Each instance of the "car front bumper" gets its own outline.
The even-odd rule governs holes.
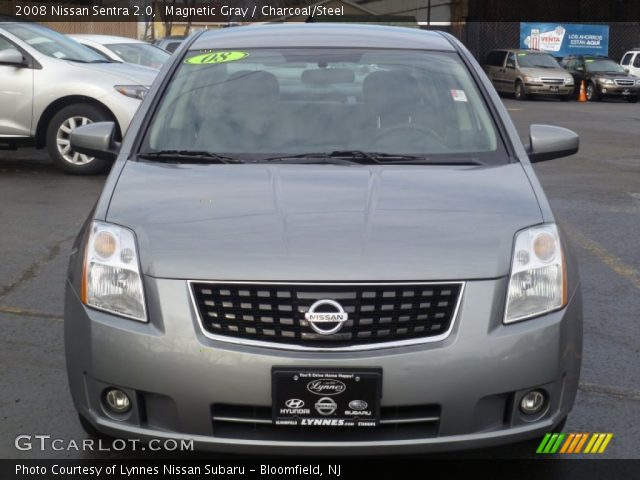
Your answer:
[[[65,315],[65,337],[68,372],[72,396],[77,410],[101,432],[119,437],[145,440],[166,438],[192,440],[196,448],[252,454],[381,454],[455,450],[516,442],[537,437],[551,430],[572,408],[578,386],[582,344],[582,317],[580,289],[576,289],[565,309],[508,326],[501,324],[507,279],[467,282],[455,325],[449,337],[441,341],[403,347],[354,352],[299,352],[238,345],[213,340],[203,336],[189,297],[187,281],[144,278],[150,322],[143,324],[84,307],[72,286],[67,284]],[[354,440],[349,433],[326,441],[309,434],[303,439],[285,426],[245,429],[218,429],[213,419],[214,405],[236,405],[252,411],[271,408],[271,367],[276,366],[335,368],[382,367],[382,408],[428,405],[437,406],[438,420],[423,431],[413,429],[405,438],[397,433],[387,438],[378,434]],[[127,392],[134,402],[131,412],[120,418],[105,412],[100,397],[107,386],[116,386]],[[519,399],[532,388],[544,389],[549,395],[548,405],[540,416],[527,420],[518,410]]]
[[[574,90],[574,84],[564,85],[551,85],[539,84],[525,83],[527,93],[537,95],[568,95],[572,94]]]
[[[610,85],[598,84],[598,89],[600,94],[608,96],[631,97],[636,97],[640,96],[640,87],[634,86],[622,86]]]

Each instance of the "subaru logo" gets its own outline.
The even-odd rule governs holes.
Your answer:
[[[309,323],[312,329],[316,332],[323,335],[330,335],[339,331],[348,319],[348,315],[340,304],[334,300],[324,299],[314,302],[305,314],[305,318]],[[317,311],[324,306],[328,306],[331,311]]]
[[[357,411],[361,411],[366,409],[368,405],[364,400],[352,400],[349,404],[349,409]]]
[[[346,390],[346,385],[342,382],[337,380],[331,379],[317,379],[310,381],[307,385],[307,389],[308,391],[317,395],[327,395],[331,396],[339,394]]]
[[[288,400],[285,403],[286,407],[292,409],[299,409],[304,407],[305,403],[304,401],[300,399],[293,398]]]
[[[335,401],[329,397],[323,397],[316,402],[315,407],[316,411],[320,414],[325,416],[333,414],[337,409],[337,405]]]

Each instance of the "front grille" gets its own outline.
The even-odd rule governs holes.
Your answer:
[[[224,438],[281,441],[333,441],[337,442],[399,440],[422,438],[432,438],[438,435],[440,416],[440,405],[401,406],[380,407],[380,424],[376,427],[356,427],[334,428],[307,426],[276,425],[272,423],[271,407],[221,404],[215,404],[212,408],[213,434],[217,437]]]
[[[617,86],[633,86],[635,82],[633,80],[621,79],[616,79],[614,80]]]
[[[564,83],[564,79],[560,78],[542,78],[543,83],[549,85],[561,85]]]
[[[392,342],[412,342],[425,341],[433,337],[442,338],[449,332],[460,300],[463,283],[363,284],[321,284],[237,283],[191,282],[193,297],[204,331],[213,336],[275,345],[325,349],[367,347],[371,345]],[[315,332],[304,315],[315,302],[324,299],[337,301],[348,315],[348,319],[336,333],[328,335]],[[336,312],[332,307],[323,306],[315,312]]]

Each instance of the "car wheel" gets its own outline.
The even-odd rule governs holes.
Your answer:
[[[600,97],[597,91],[596,87],[593,83],[589,82],[586,86],[586,97],[588,101],[599,101]]]
[[[626,98],[626,101],[630,103],[637,103],[638,101],[638,97],[636,96],[630,96]]]
[[[93,105],[85,104],[75,104],[65,107],[52,117],[47,129],[46,143],[49,156],[56,166],[67,173],[82,175],[89,175],[103,173],[109,168],[110,163],[106,161],[75,152],[70,147],[70,133],[74,128],[95,122],[110,120],[110,116],[101,109]]]
[[[515,85],[515,96],[516,100],[526,100],[527,96],[526,90],[523,83],[521,81],[517,81]]]

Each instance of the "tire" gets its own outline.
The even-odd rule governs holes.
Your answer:
[[[80,414],[78,414],[78,418],[81,425],[86,434],[93,438],[107,440],[111,441],[115,438],[100,432],[84,417]]]
[[[516,100],[522,101],[527,99],[528,95],[525,88],[524,84],[520,81],[518,80],[515,85],[514,95]]]
[[[626,97],[626,101],[630,103],[637,103],[638,101],[638,97],[636,96],[628,96],[630,97]]]
[[[591,82],[589,82],[586,86],[586,93],[587,101],[600,101],[600,96],[597,90],[597,88],[595,84]]]
[[[46,145],[50,158],[57,167],[66,173],[78,175],[93,175],[106,172],[111,164],[107,161],[91,157],[68,150],[69,134],[72,128],[94,122],[112,120],[109,114],[96,106],[84,103],[80,103],[67,106],[54,115],[47,128],[46,139]]]

